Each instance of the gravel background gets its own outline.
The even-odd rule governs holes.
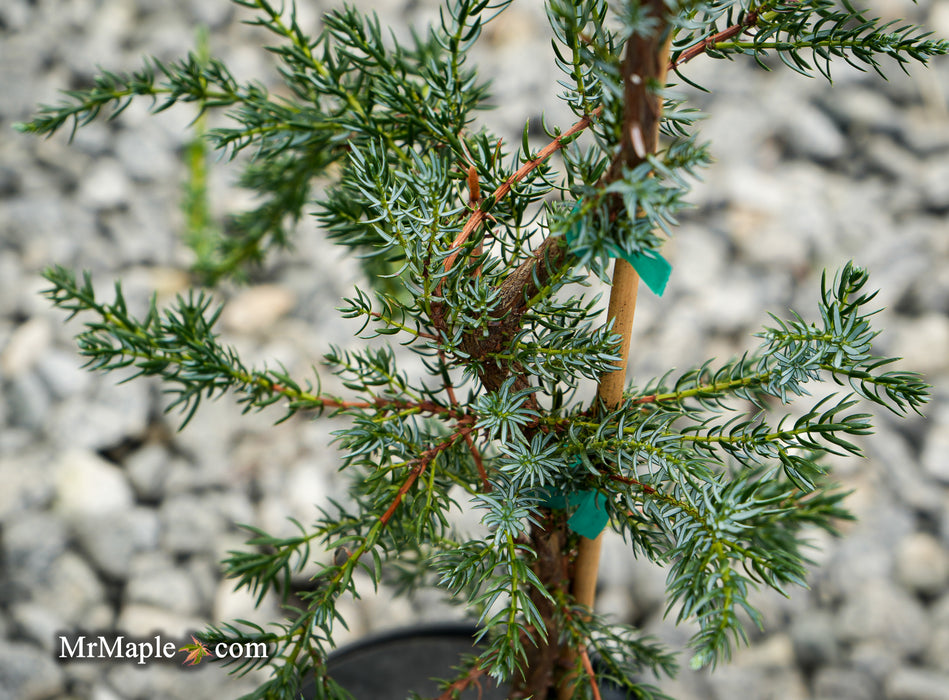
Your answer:
[[[97,64],[113,70],[136,69],[144,53],[171,60],[191,49],[198,24],[211,27],[211,48],[242,78],[274,79],[260,33],[239,22],[250,15],[222,0],[7,0],[0,3],[0,644],[0,699],[232,698],[250,686],[213,668],[54,663],[57,631],[117,629],[138,636],[158,630],[175,638],[212,620],[271,618],[219,577],[218,559],[242,542],[238,521],[288,533],[287,515],[310,521],[316,504],[345,489],[329,442],[332,422],[300,419],[272,428],[277,411],[244,417],[229,399],[206,405],[183,432],[162,410],[161,388],[144,380],[125,384],[80,370],[72,335],[81,328],[40,298],[40,269],[53,262],[91,270],[104,292],[120,277],[134,309],[156,288],[162,301],[185,289],[189,253],[178,240],[183,165],[180,154],[193,114],[185,108],[149,118],[146,104],[134,104],[117,122],[98,122],[80,131],[71,146],[62,135],[43,141],[10,130],[41,101],[55,101],[57,89],[87,84]],[[817,536],[811,590],[759,597],[768,625],[730,665],[662,685],[680,698],[949,700],[949,162],[949,61],[936,61],[932,70],[890,68],[891,83],[838,65],[834,87],[781,70],[768,74],[749,63],[697,60],[687,73],[714,90],[696,102],[711,115],[703,129],[718,160],[694,193],[695,208],[666,250],[676,269],[662,301],[643,291],[634,332],[634,375],[639,377],[750,349],[767,310],[814,310],[821,272],[855,258],[881,290],[879,350],[900,355],[933,383],[935,398],[924,419],[880,419],[877,435],[864,441],[868,459],[837,463],[836,478],[855,491],[848,501],[860,518],[839,541]],[[229,302],[220,330],[250,364],[278,360],[301,376],[329,345],[352,342],[332,308],[360,280],[357,266],[328,245],[307,220],[296,253],[277,257],[251,287],[223,290]],[[486,36],[477,59],[493,75],[500,108],[486,118],[515,140],[526,117],[569,122],[552,96],[557,93],[540,3],[520,2]],[[690,634],[661,620],[663,572],[631,559],[617,540],[607,541],[599,606],[679,644]],[[437,601],[395,599],[386,591],[346,607],[353,639],[375,630],[458,614]],[[874,1],[873,11],[887,18],[907,17],[949,37],[949,2]],[[388,1],[373,4],[385,23],[426,23],[433,15],[427,3]],[[220,213],[247,205],[248,195],[229,186],[230,169],[222,166],[213,177],[213,203]],[[315,27],[324,4],[302,1],[302,26]]]

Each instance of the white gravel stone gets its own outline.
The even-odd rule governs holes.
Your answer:
[[[944,485],[949,485],[949,409],[940,408],[930,421],[930,426],[925,442],[921,459],[924,470],[928,475]]]
[[[183,165],[182,160],[173,151],[166,132],[151,121],[146,120],[135,124],[133,128],[124,128],[119,131],[115,141],[116,154],[124,170],[134,179],[144,182],[163,182],[175,177],[182,177]]]
[[[38,581],[48,581],[51,569],[65,555],[68,541],[68,529],[63,522],[46,511],[31,510],[20,514],[4,523],[2,545],[2,560],[7,584],[11,586],[10,594],[12,598],[24,597],[30,594],[32,586]]]
[[[856,670],[840,668],[826,668],[818,672],[814,680],[814,691],[813,696],[815,700],[873,700],[877,697],[875,687],[871,678],[867,675]]]
[[[360,573],[353,576],[361,596],[361,609],[369,631],[375,632],[408,626],[414,623],[414,615],[411,604],[405,596],[395,596],[393,592],[385,586],[381,584],[375,592],[367,575]]]
[[[21,375],[31,369],[37,361],[46,351],[50,344],[52,335],[49,320],[41,317],[33,317],[16,328],[0,354],[0,372],[9,377]]]
[[[804,611],[804,613],[791,621],[790,634],[797,664],[802,668],[810,669],[822,666],[835,664],[839,655],[839,650],[834,633],[834,621],[828,612],[820,610]]]
[[[924,472],[918,458],[904,439],[897,433],[880,424],[875,435],[866,441],[866,452],[878,465],[877,471],[893,493],[902,501],[917,511],[938,519],[943,508],[945,496],[942,492]],[[857,460],[848,460],[848,464],[854,464]],[[865,468],[867,464],[857,464],[861,468]]]
[[[49,652],[52,652],[58,648],[57,633],[63,633],[63,620],[46,606],[31,602],[14,605],[11,610],[11,617],[18,628],[29,640]]]
[[[56,505],[57,511],[69,517],[78,516],[92,516],[123,511],[131,507],[134,500],[132,489],[120,469],[91,452],[76,449],[68,451],[62,455],[56,466]]]
[[[97,161],[82,180],[80,190],[80,198],[90,206],[102,209],[108,209],[128,204],[131,193],[128,177],[119,162],[112,158],[102,158]]]
[[[923,192],[925,204],[932,209],[944,212],[949,206],[949,164],[939,160],[926,164],[923,170]]]
[[[820,162],[830,161],[843,157],[847,149],[847,142],[837,126],[827,115],[814,105],[791,97],[783,101],[779,99],[774,100],[769,106],[783,116],[783,123],[778,131],[786,139],[793,153]]]
[[[902,663],[885,642],[876,639],[857,642],[853,647],[849,654],[850,663],[855,669],[872,678],[879,688],[884,683],[887,676],[893,672]]]
[[[255,606],[256,596],[252,594],[245,587],[235,591],[236,581],[227,579],[218,582],[213,603],[213,619],[223,621],[230,621],[238,619],[243,619],[263,625],[278,619],[280,613],[272,595],[266,596],[259,606]]]
[[[928,666],[943,673],[949,673],[949,623],[936,625],[932,636],[925,660]]]
[[[229,301],[222,316],[222,323],[227,330],[245,334],[265,331],[278,319],[290,311],[296,302],[296,296],[292,291],[276,285],[258,285],[245,290]]]

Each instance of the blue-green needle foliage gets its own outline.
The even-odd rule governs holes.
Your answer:
[[[362,349],[327,349],[322,370],[337,375],[346,395],[324,393],[318,374],[304,380],[279,367],[250,368],[213,331],[220,311],[208,292],[195,291],[160,310],[154,301],[142,317],[130,313],[118,282],[111,302],[98,296],[90,278],[56,266],[47,271],[52,303],[87,320],[78,345],[90,368],[159,377],[186,424],[202,402],[232,392],[248,411],[279,406],[284,420],[300,412],[349,420],[336,434],[343,469],[354,477],[347,502],[330,503],[294,537],[278,538],[251,527],[247,549],[230,553],[224,571],[260,601],[273,594],[288,605],[286,619],[265,628],[239,621],[208,629],[207,640],[240,639],[268,642],[274,657],[242,662],[236,673],[269,664],[273,673],[250,698],[294,698],[306,680],[315,678],[317,697],[346,697],[326,673],[325,659],[343,619],[338,600],[356,595],[360,569],[375,584],[385,578],[405,592],[433,585],[482,623],[482,649],[445,687],[449,695],[488,674],[512,682],[522,695],[548,691],[529,679],[542,649],[587,649],[598,657],[600,673],[638,697],[663,697],[647,677],[675,672],[673,656],[635,630],[576,608],[566,578],[578,540],[553,504],[570,495],[595,494],[634,553],[668,567],[668,614],[698,623],[691,663],[699,666],[725,659],[750,622],[764,623],[748,601],[752,589],[805,584],[804,527],[832,529],[845,516],[841,494],[826,484],[821,455],[859,455],[858,438],[873,431],[868,404],[900,414],[918,410],[929,396],[921,379],[873,353],[873,294],[865,271],[850,263],[823,284],[816,313],[774,317],[759,335],[760,346],[737,359],[628,387],[622,402],[609,408],[579,400],[578,386],[598,379],[620,360],[619,342],[596,297],[581,292],[592,274],[607,279],[612,257],[659,250],[687,200],[689,180],[710,158],[696,128],[697,113],[664,86],[660,147],[633,160],[619,158],[636,144],[626,104],[624,46],[666,25],[671,36],[670,68],[687,83],[688,61],[776,55],[798,72],[830,74],[831,58],[880,71],[888,57],[900,65],[946,53],[948,46],[914,29],[866,18],[845,0],[629,2],[547,0],[553,60],[563,73],[559,88],[577,123],[545,127],[550,143],[540,151],[525,137],[514,148],[479,124],[478,111],[492,104],[487,81],[467,59],[473,45],[510,3],[504,0],[446,0],[437,23],[401,43],[373,17],[349,6],[328,12],[314,33],[298,24],[294,11],[262,0],[233,0],[274,37],[272,51],[286,87],[278,98],[257,83],[242,83],[217,59],[193,55],[170,64],[152,60],[132,75],[104,72],[86,89],[72,91],[19,129],[44,135],[85,125],[104,114],[115,119],[133,99],[152,100],[155,112],[190,102],[201,111],[224,109],[232,124],[207,133],[211,147],[233,156],[248,154],[240,183],[261,195],[259,207],[235,216],[216,251],[201,256],[209,280],[240,274],[276,247],[291,245],[294,221],[314,212],[330,238],[363,258],[371,285],[343,302],[341,315],[361,320],[366,343]],[[483,532],[457,533],[448,512],[467,507],[480,514]],[[395,343],[422,357],[423,376],[402,372]],[[301,592],[300,573],[314,564],[319,571]],[[587,674],[583,655],[573,655],[581,679]]]

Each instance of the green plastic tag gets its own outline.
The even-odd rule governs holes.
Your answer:
[[[589,539],[595,539],[609,523],[609,514],[606,508],[606,495],[595,490],[587,490],[570,493],[568,497],[562,492],[552,492],[548,489],[537,490],[544,506],[553,509],[565,509],[572,508],[576,509],[567,522],[568,527],[574,532]],[[581,457],[577,456],[571,461],[570,466],[576,468],[582,465]]]
[[[576,505],[577,509],[567,522],[569,528],[578,534],[589,539],[595,539],[609,523],[609,515],[606,509],[606,495],[596,491],[584,491],[573,494],[569,498],[571,505]]]
[[[563,493],[557,493],[546,497],[543,502],[546,507],[556,509],[577,508],[567,522],[568,527],[573,531],[589,539],[595,539],[609,523],[609,515],[606,509],[606,495],[593,490],[572,493],[566,498]]]
[[[623,259],[630,263],[650,290],[658,296],[662,296],[672,271],[672,265],[656,251],[649,251],[630,255],[622,255]]]
[[[662,256],[657,251],[650,251],[619,255],[636,270],[642,280],[651,291],[658,296],[662,296],[664,292],[672,270],[672,265]],[[568,244],[572,244],[576,237],[577,232],[575,228],[567,230],[566,237]],[[579,206],[579,201],[575,206],[573,211],[576,211]]]

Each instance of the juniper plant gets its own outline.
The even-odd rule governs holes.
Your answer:
[[[929,396],[921,379],[873,353],[873,295],[866,272],[852,263],[824,279],[816,315],[778,318],[758,334],[760,346],[739,358],[628,386],[624,374],[639,276],[660,292],[669,270],[659,251],[686,203],[690,177],[710,159],[696,129],[696,112],[671,89],[688,78],[689,61],[744,57],[773,68],[775,56],[796,72],[829,76],[833,59],[880,72],[884,58],[900,66],[946,53],[949,46],[911,27],[872,20],[847,0],[546,0],[553,37],[551,59],[563,72],[561,97],[577,117],[573,125],[543,125],[549,140],[539,151],[526,138],[513,150],[477,120],[490,95],[488,81],[466,59],[488,22],[502,22],[511,0],[446,0],[437,24],[400,43],[375,18],[349,6],[328,12],[315,34],[298,24],[294,10],[261,0],[232,0],[274,36],[273,52],[288,92],[277,98],[257,83],[242,83],[218,60],[195,54],[169,64],[152,59],[132,75],[103,71],[91,87],[71,92],[19,129],[43,135],[80,128],[106,111],[114,119],[134,99],[152,100],[154,112],[191,102],[200,112],[225,109],[232,125],[207,132],[212,147],[231,156],[252,151],[239,183],[261,195],[260,207],[235,216],[214,250],[200,251],[206,283],[239,275],[293,240],[294,222],[313,211],[331,239],[362,257],[369,282],[342,303],[341,315],[363,320],[361,337],[388,336],[423,358],[425,376],[404,374],[392,346],[376,342],[354,351],[328,350],[322,370],[341,377],[347,395],[325,393],[318,376],[302,378],[272,367],[248,367],[214,332],[221,308],[198,289],[139,318],[129,313],[118,282],[111,302],[96,296],[89,276],[54,267],[46,271],[52,303],[87,320],[78,344],[91,369],[134,368],[136,375],[161,377],[186,425],[202,401],[231,392],[248,412],[279,405],[285,418],[301,413],[350,419],[336,435],[343,467],[354,479],[349,503],[329,503],[293,538],[274,537],[254,528],[246,550],[232,552],[223,567],[239,588],[288,600],[291,578],[312,562],[315,547],[330,551],[301,604],[267,629],[238,621],[208,628],[201,641],[240,638],[271,643],[274,658],[237,663],[235,673],[269,663],[273,672],[251,698],[296,698],[304,680],[315,676],[318,698],[346,696],[325,670],[344,596],[355,596],[359,568],[376,583],[394,559],[408,587],[433,586],[467,607],[482,629],[480,652],[445,682],[442,698],[452,698],[487,675],[509,684],[511,698],[598,697],[597,683],[609,679],[636,697],[661,697],[647,676],[675,673],[673,655],[635,629],[591,612],[600,529],[607,526],[622,534],[634,554],[668,567],[667,602],[676,619],[697,621],[692,666],[715,665],[746,637],[741,614],[762,623],[747,596],[758,585],[782,590],[805,580],[802,527],[832,528],[845,513],[841,494],[825,481],[821,456],[860,454],[855,439],[872,431],[867,402],[900,414],[920,409]],[[457,533],[446,515],[459,504],[480,512],[484,534]],[[606,315],[592,294],[578,292],[594,276],[613,284]],[[599,383],[592,402],[577,391],[585,379]],[[813,392],[819,383],[836,383],[839,393]],[[316,193],[316,177],[331,183]]]

